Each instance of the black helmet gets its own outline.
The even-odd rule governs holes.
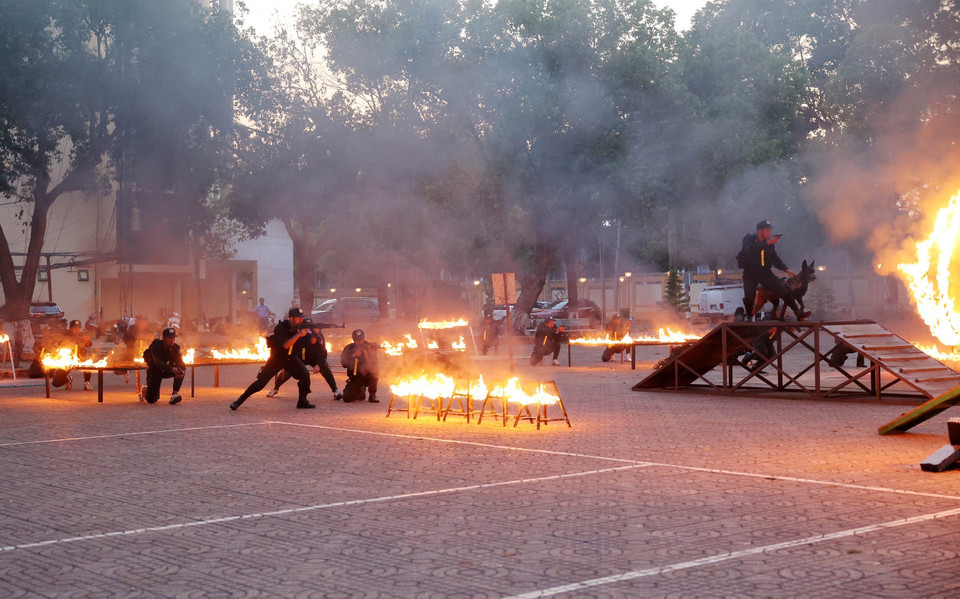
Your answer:
[[[359,342],[365,340],[365,332],[361,329],[357,329],[352,332],[352,338],[354,342]]]
[[[171,327],[169,327],[164,329],[163,328],[162,335],[164,338],[175,338],[176,336],[176,332],[175,328]]]
[[[757,229],[758,231],[765,228],[772,228],[772,223],[768,220],[764,220],[757,223]]]
[[[292,318],[295,317],[303,317],[304,313],[302,309],[298,307],[294,308],[290,308],[288,312],[288,317]]]

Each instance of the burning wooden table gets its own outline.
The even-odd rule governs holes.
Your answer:
[[[421,411],[433,413],[438,421],[446,421],[449,416],[464,416],[468,424],[475,416],[479,425],[486,414],[502,421],[504,427],[511,416],[509,411],[511,404],[517,408],[513,416],[515,428],[521,419],[536,423],[538,431],[541,426],[553,421],[563,421],[571,425],[557,387],[554,381],[538,382],[532,392],[525,390],[516,376],[507,381],[488,385],[481,376],[476,379],[456,379],[441,373],[431,374],[422,374],[418,377],[402,379],[390,385],[392,396],[387,413],[387,418],[394,411],[405,412],[410,419],[416,419]],[[563,417],[550,418],[548,414],[548,406],[558,406]],[[483,401],[480,409],[476,411],[474,401],[482,397]],[[406,407],[395,407],[401,397],[406,403]],[[429,405],[429,409],[424,409],[424,401]],[[536,415],[530,409],[536,405]]]
[[[50,370],[77,370],[97,373],[98,387],[98,402],[103,403],[103,371],[135,371],[137,390],[141,387],[140,371],[148,368],[141,356],[131,359],[112,359],[107,357],[96,360],[91,359],[79,360],[73,350],[68,348],[61,348],[56,351],[42,356],[41,361],[44,367],[46,397],[50,398]],[[200,367],[214,367],[214,387],[219,387],[219,370],[221,366],[264,364],[269,358],[270,352],[265,339],[261,337],[255,345],[223,350],[211,348],[208,355],[199,356],[197,348],[189,348],[183,352],[184,363],[190,370],[190,396],[195,397],[195,368]]]
[[[638,346],[669,346],[671,351],[678,347],[702,339],[702,334],[678,331],[668,328],[659,328],[657,336],[643,335],[634,338],[629,334],[619,339],[615,339],[607,335],[603,337],[585,337],[570,339],[568,343],[568,366],[572,366],[572,358],[571,345],[578,345],[596,347],[613,347],[620,346],[624,349],[630,348],[631,356],[631,369],[636,370],[636,350]],[[621,363],[624,357],[621,349]]]

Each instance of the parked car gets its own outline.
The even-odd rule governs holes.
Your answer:
[[[332,324],[339,324],[347,322],[365,323],[377,321],[380,317],[379,303],[376,298],[360,297],[346,297],[338,299],[329,299],[316,306],[310,314],[314,322],[320,322]]]
[[[501,325],[503,324],[506,318],[506,304],[493,304],[492,309],[492,315],[495,321]],[[537,300],[530,313],[532,313],[549,305],[549,303],[547,302]],[[511,314],[516,310],[516,304],[510,304]],[[489,305],[484,308],[484,311],[491,309]]]
[[[567,299],[558,300],[543,308],[531,311],[531,321],[541,322],[548,317],[564,320],[577,319],[581,320],[586,319],[590,328],[595,328],[602,325],[602,314],[598,305],[590,299],[578,299],[572,307]]]
[[[47,331],[52,329],[57,330],[65,329],[67,324],[64,313],[55,302],[36,302],[31,304],[29,311],[29,318],[34,335],[42,335]]]

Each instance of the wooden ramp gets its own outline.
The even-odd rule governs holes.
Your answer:
[[[776,392],[799,391],[816,398],[869,397],[879,400],[885,395],[932,399],[943,395],[960,384],[959,374],[872,320],[831,322],[805,322],[773,321],[754,323],[723,323],[697,342],[677,350],[647,377],[634,386],[634,390],[678,388],[704,385],[722,394],[759,390]],[[736,354],[763,336],[768,337],[772,350],[757,363],[749,367]],[[862,357],[863,366],[853,368],[836,359],[839,353]],[[711,380],[705,375],[722,364],[722,381]],[[793,353],[789,361],[783,358]]]

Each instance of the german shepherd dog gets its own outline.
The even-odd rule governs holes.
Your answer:
[[[790,298],[781,298],[770,290],[766,289],[761,285],[757,287],[754,305],[753,314],[759,312],[767,301],[773,304],[774,308],[773,312],[778,320],[783,320],[788,303],[780,300],[792,298],[797,304],[801,313],[806,311],[803,301],[803,297],[807,291],[809,283],[816,280],[814,262],[808,264],[804,259],[800,272],[791,277],[782,279],[790,294]]]

